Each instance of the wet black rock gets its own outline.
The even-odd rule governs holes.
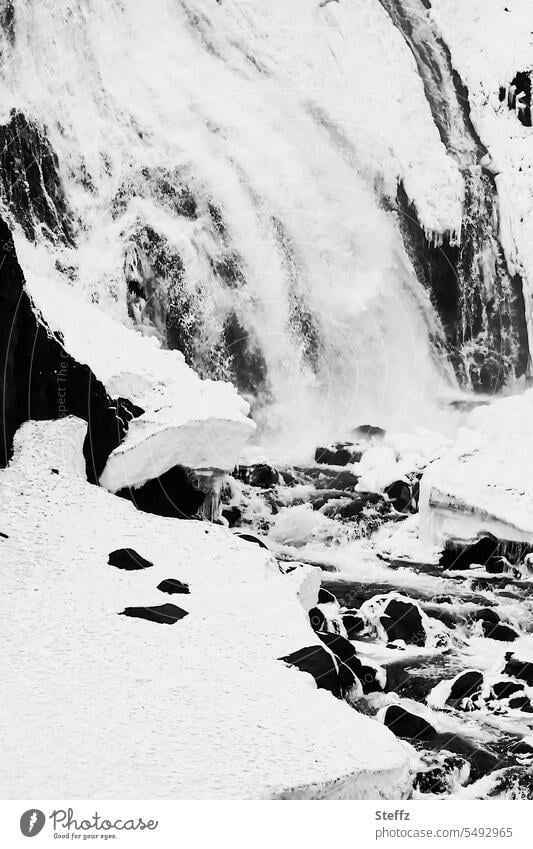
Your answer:
[[[190,590],[188,585],[180,580],[171,578],[163,580],[157,587],[157,589],[168,594],[189,594]]]
[[[495,624],[485,621],[483,621],[483,630],[485,637],[498,641],[511,642],[519,638],[519,634],[514,629],[507,625],[499,623]]]
[[[428,742],[434,740],[437,734],[436,729],[423,717],[412,713],[399,705],[391,705],[385,710],[384,717],[384,723],[396,736],[413,741]]]
[[[533,712],[533,707],[529,698],[525,696],[520,696],[512,697],[508,703],[510,708],[524,711],[529,713]]]
[[[318,632],[317,635],[325,644],[335,656],[339,664],[339,673],[342,674],[342,667],[345,666],[353,676],[359,680],[365,694],[381,691],[383,689],[378,679],[378,672],[375,668],[361,662],[356,653],[354,646],[346,639],[340,635],[323,632]],[[355,682],[346,673],[345,689],[348,689]]]
[[[327,621],[325,616],[321,610],[317,607],[312,607],[308,613],[311,625],[314,631],[327,631]]]
[[[511,680],[502,680],[492,684],[492,692],[497,699],[504,699],[509,697],[518,692],[523,692],[523,685],[517,683]]]
[[[164,605],[145,607],[128,607],[119,615],[123,615],[134,618],[138,618],[161,624],[174,624],[188,615],[188,612],[172,604],[164,604]]]
[[[528,661],[523,661],[514,656],[512,652],[508,652],[505,656],[505,665],[503,671],[504,674],[523,680],[529,686],[533,686],[533,663]]]
[[[236,506],[230,506],[232,507],[227,507],[222,510],[222,515],[226,520],[230,529],[236,526],[240,523],[242,516],[242,511]]]
[[[331,470],[326,466],[322,466],[319,477],[314,482],[315,488],[319,491],[333,489],[343,491],[345,495],[347,491],[352,492],[360,479],[350,471],[345,470],[339,471]]]
[[[475,611],[471,618],[475,621],[480,620],[489,624],[495,625],[499,624],[500,620],[498,615],[494,609],[490,608],[482,608]]]
[[[447,702],[452,704],[460,702],[464,699],[471,699],[480,694],[483,684],[483,674],[476,670],[469,670],[457,676],[452,685]]]
[[[417,773],[413,782],[415,789],[421,793],[435,795],[442,795],[452,792],[456,783],[463,784],[468,777],[470,770],[468,762],[460,756],[449,754],[441,758],[437,764],[429,769]]]
[[[137,488],[125,488],[118,491],[116,495],[131,501],[139,510],[161,516],[184,519],[193,518],[197,513],[205,500],[205,493],[196,489],[193,477],[188,470],[180,466],[175,466],[160,476]]]
[[[237,533],[236,536],[248,542],[255,544],[264,549],[269,550],[268,545],[263,541],[257,537],[251,534],[247,533]]]
[[[347,634],[349,640],[357,639],[358,635],[364,630],[365,624],[362,618],[354,613],[347,612],[342,614],[342,621],[346,630]]]
[[[11,456],[14,434],[22,423],[30,419],[39,420],[57,419],[69,415],[77,416],[89,423],[83,448],[88,482],[97,483],[110,453],[121,443],[131,419],[142,414],[142,410],[126,399],[111,399],[107,394],[105,388],[86,365],[77,363],[62,346],[61,340],[50,334],[42,320],[38,320],[25,289],[25,281],[17,258],[9,227],[0,219],[0,360],[3,365],[0,374],[0,391],[3,426],[0,430],[0,466],[6,465]]]
[[[248,485],[264,489],[272,488],[280,482],[280,473],[273,467],[267,464],[255,464],[250,466],[238,466],[234,472],[234,476]]]
[[[341,685],[338,670],[332,655],[322,647],[317,645],[314,645],[303,648],[279,659],[284,662],[312,675],[319,689],[325,689],[330,691],[334,695],[339,698],[341,697]]]
[[[117,568],[130,571],[145,569],[154,566],[152,562],[141,556],[138,552],[131,548],[123,548],[115,550],[109,554],[108,563]]]
[[[337,604],[337,600],[334,594],[321,586],[318,592],[318,603],[323,604],[332,603]]]
[[[395,481],[385,488],[384,492],[386,494],[396,510],[400,512],[407,512],[412,505],[413,499],[411,488],[407,482],[403,481]]]
[[[440,559],[440,563],[444,568],[461,570],[468,569],[472,564],[487,565],[491,565],[496,563],[497,552],[498,548],[498,540],[494,537],[490,536],[486,536],[472,544],[464,546],[459,546],[449,543],[443,552]]]
[[[22,227],[28,239],[34,240],[41,231],[53,241],[57,240],[69,245],[73,245],[73,216],[68,206],[59,173],[59,165],[57,157],[46,137],[44,129],[29,120],[20,112],[12,110],[9,122],[0,127],[0,194],[15,221]]]
[[[361,449],[349,443],[338,443],[329,447],[318,447],[315,452],[315,463],[337,466],[345,466],[350,463],[359,462],[363,453]]]
[[[396,599],[391,599],[386,606],[380,619],[381,623],[387,632],[388,638],[391,642],[397,640],[404,640],[406,644],[424,646],[426,641],[426,633],[422,622],[422,618],[418,607],[413,603]]]
[[[509,85],[500,87],[499,96],[501,102],[506,102],[509,109],[515,113],[517,118],[525,127],[532,127],[532,70],[517,72]]]
[[[434,739],[432,746],[440,750],[445,749],[463,757],[468,761],[471,771],[469,780],[474,781],[496,769],[501,763],[501,757],[494,752],[485,747],[479,745],[479,741],[472,741],[456,733],[444,732],[440,732]]]

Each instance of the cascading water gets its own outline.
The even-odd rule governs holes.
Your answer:
[[[529,360],[529,352],[522,286],[522,281],[509,273],[500,241],[497,189],[490,169],[490,157],[476,134],[469,117],[468,94],[452,66],[449,53],[430,17],[431,4],[422,0],[380,0],[413,53],[436,126],[447,149],[457,162],[463,176],[465,189],[461,232],[440,242],[444,281],[441,287],[433,287],[433,300],[443,320],[451,349],[451,357],[461,382],[475,389],[493,392],[527,372]],[[430,288],[433,282],[429,261],[421,276]],[[403,227],[408,241],[412,235],[412,224],[407,220]],[[412,217],[412,211],[403,203],[406,218]]]
[[[406,255],[395,213],[388,210],[400,167],[413,172],[412,159],[430,148],[443,179],[442,210],[431,211],[448,228],[458,219],[459,179],[440,145],[414,71],[408,67],[414,94],[422,102],[422,138],[419,148],[392,153],[378,109],[361,90],[367,84],[352,71],[350,46],[337,42],[337,16],[351,15],[350,26],[365,26],[377,52],[382,30],[392,26],[376,2],[365,11],[299,6],[299,14],[309,16],[309,46],[294,45],[284,54],[291,21],[281,3],[275,7],[280,21],[273,40],[257,38],[263,26],[260,4],[175,3],[159,0],[147,11],[141,2],[34,3],[22,0],[14,5],[12,37],[4,34],[2,54],[2,102],[23,114],[54,154],[64,197],[62,227],[68,226],[69,240],[40,227],[23,263],[28,276],[32,257],[40,273],[60,277],[84,297],[170,347],[180,348],[201,375],[232,380],[253,400],[253,415],[260,425],[260,439],[282,452],[306,453],[322,440],[336,438],[366,420],[402,429],[413,425],[444,426],[437,398],[455,384],[445,356],[441,324]],[[359,92],[362,98],[361,128],[345,113],[335,114],[338,98],[331,95],[332,78],[356,118]],[[6,113],[6,145],[15,145],[17,128]],[[428,189],[418,189],[419,207],[433,203]],[[402,63],[409,53],[398,38],[394,44]],[[388,159],[368,155],[379,142]],[[315,55],[316,68],[304,65],[305,52]],[[54,182],[42,169],[47,198]],[[13,212],[12,193],[6,185],[3,197]],[[17,230],[18,243],[32,235]],[[291,74],[300,82],[290,88]],[[392,82],[393,68],[384,69]]]

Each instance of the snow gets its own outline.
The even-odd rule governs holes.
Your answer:
[[[483,533],[490,532],[499,538],[520,542],[533,542],[533,486],[531,474],[533,467],[533,442],[531,438],[531,423],[533,412],[533,390],[528,390],[520,395],[500,398],[490,405],[480,407],[471,412],[464,428],[459,429],[456,440],[448,451],[428,467],[421,480],[420,513],[421,531],[426,540],[440,545],[450,538],[470,542]]]
[[[17,433],[13,462],[0,475],[0,547],[3,577],[0,611],[2,627],[3,734],[0,791],[4,797],[40,798],[44,786],[51,798],[402,798],[408,793],[409,779],[406,752],[390,732],[316,686],[311,677],[285,665],[276,658],[317,642],[297,594],[309,602],[318,585],[312,567],[303,566],[284,576],[268,551],[242,541],[219,526],[161,518],[139,512],[128,502],[86,482],[82,452],[86,423],[67,417],[57,422],[27,422]],[[171,599],[190,614],[172,626],[117,615],[128,606],[163,604]],[[155,565],[133,573],[108,565],[109,551],[130,546]],[[190,594],[170,598],[156,589],[161,580],[173,577],[190,584]]]
[[[87,302],[55,275],[43,275],[40,270],[46,261],[43,251],[18,237],[17,251],[25,273],[27,291],[46,326],[60,337],[65,348],[77,361],[88,365],[112,398],[125,397],[143,409],[145,413],[130,423],[125,440],[111,455],[101,478],[102,485],[114,492],[126,486],[140,486],[178,464],[194,469],[216,469],[231,471],[238,460],[241,448],[255,430],[255,425],[247,416],[249,405],[230,384],[209,380],[201,380],[186,363],[181,352],[163,350],[156,339],[144,336],[121,323],[98,307]]]

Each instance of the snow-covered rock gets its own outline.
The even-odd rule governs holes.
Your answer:
[[[3,569],[0,615],[3,643],[0,663],[3,686],[3,730],[0,791],[5,797],[38,798],[44,786],[51,797],[156,798],[400,798],[409,790],[407,752],[388,730],[315,686],[313,679],[277,660],[307,645],[319,645],[298,596],[305,600],[317,585],[305,566],[283,576],[271,554],[216,526],[157,517],[137,512],[132,505],[86,482],[82,448],[86,425],[76,418],[52,422],[28,422],[17,432],[13,462],[0,473],[0,558]],[[157,586],[169,578],[187,583],[190,592],[178,598],[186,616],[170,625],[119,615],[125,608],[161,606],[169,599]],[[131,572],[108,564],[110,553],[120,548],[133,548],[151,566]]]
[[[533,416],[533,389],[522,394],[499,399],[490,405],[479,407],[470,413],[465,428],[460,429],[452,447],[428,467],[421,480],[420,515],[421,534],[436,544],[443,544],[449,539],[466,542],[474,541],[479,535],[488,532],[503,540],[533,543],[533,440],[531,436],[531,423]]]
[[[18,256],[25,273],[26,289],[47,327],[61,338],[63,346],[77,362],[88,365],[95,376],[102,382],[111,398],[125,397],[144,410],[143,414],[130,422],[126,437],[110,456],[99,482],[113,493],[127,486],[137,487],[159,476],[176,465],[197,469],[232,470],[238,459],[241,448],[255,430],[254,422],[248,417],[249,404],[241,398],[231,384],[210,380],[203,380],[187,365],[181,352],[163,349],[155,338],[144,336],[114,318],[95,305],[88,303],[58,277],[45,277],[38,271],[42,251],[20,237],[16,240]]]

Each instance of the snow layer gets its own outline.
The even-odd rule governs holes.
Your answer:
[[[44,787],[52,798],[351,798],[404,797],[408,787],[407,753],[387,729],[316,687],[313,679],[276,659],[316,641],[298,594],[309,604],[309,592],[318,588],[308,566],[283,576],[271,555],[216,526],[150,516],[85,480],[82,452],[85,424],[68,417],[58,422],[27,422],[17,434],[13,462],[0,473],[2,592],[0,599],[3,742],[0,775],[2,797],[40,797]],[[117,615],[128,606],[161,604],[174,599],[190,614],[173,626]],[[107,564],[109,551],[131,546],[155,565],[129,573]],[[166,577],[188,582],[191,594],[170,598],[155,588]]]
[[[420,505],[422,534],[440,545],[450,538],[471,542],[484,532],[490,532],[500,538],[521,542],[533,542],[533,442],[531,438],[531,423],[533,415],[533,390],[528,390],[521,395],[502,398],[487,406],[479,407],[470,413],[466,427],[459,430],[455,443],[441,458],[432,463],[422,477]]]
[[[36,308],[49,329],[58,335],[66,349],[77,361],[88,365],[113,398],[124,396],[146,411],[130,423],[125,440],[111,455],[101,477],[101,485],[114,492],[126,486],[140,486],[178,464],[194,469],[216,469],[230,471],[234,468],[243,445],[254,431],[255,425],[247,416],[249,404],[239,396],[231,384],[202,379],[187,365],[181,352],[162,349],[158,340],[137,333],[83,298],[56,276],[42,276],[40,261],[47,262],[42,250],[19,238],[18,254],[25,273],[27,290]]]

